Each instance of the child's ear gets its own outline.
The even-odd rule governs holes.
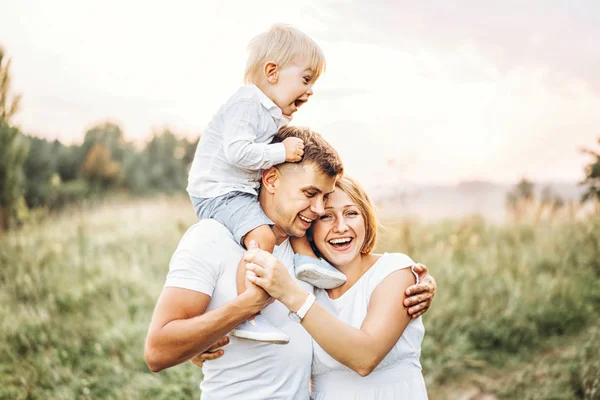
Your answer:
[[[267,78],[268,82],[272,84],[276,84],[278,81],[278,65],[274,62],[268,62],[265,66],[264,70],[266,78]]]
[[[279,184],[279,180],[281,172],[277,167],[271,167],[262,171],[262,187],[270,193],[274,193],[276,189]]]

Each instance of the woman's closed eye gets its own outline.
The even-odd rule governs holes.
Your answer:
[[[323,215],[318,219],[324,221],[328,220],[332,218],[331,214],[325,214]]]

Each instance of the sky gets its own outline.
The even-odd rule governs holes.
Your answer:
[[[0,0],[0,40],[12,62],[13,91],[22,94],[21,110],[14,120],[26,133],[70,143],[80,141],[88,128],[107,119],[120,124],[128,140],[142,140],[166,127],[190,138],[198,136],[222,103],[242,84],[248,40],[275,23],[290,23],[303,30],[318,42],[327,57],[327,70],[314,87],[314,96],[294,117],[293,124],[312,127],[330,141],[341,154],[348,172],[369,187],[405,183],[455,183],[471,179],[510,183],[524,177],[537,181],[581,181],[587,157],[578,150],[582,147],[596,148],[600,130],[600,2],[594,0],[460,1],[447,2],[319,0],[299,2],[247,1],[83,1]]]

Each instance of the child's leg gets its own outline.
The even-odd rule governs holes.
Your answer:
[[[291,243],[295,253],[294,258],[294,266],[295,274],[298,279],[311,284],[316,287],[326,289],[331,289],[343,285],[346,281],[346,276],[341,272],[327,262],[326,260],[317,258],[306,236],[298,238],[292,238]]]
[[[269,225],[262,225],[247,233],[243,240],[245,248],[249,248],[251,242],[256,241],[259,248],[272,253],[275,246],[276,239],[274,233]],[[237,293],[238,295],[245,291],[246,285],[246,272],[245,263],[242,257],[238,266],[236,277],[236,281]]]
[[[294,252],[298,254],[316,259],[318,258],[314,252],[306,235],[302,237],[294,237],[290,239]]]

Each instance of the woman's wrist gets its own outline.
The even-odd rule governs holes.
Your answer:
[[[285,296],[283,296],[280,300],[289,310],[295,312],[299,310],[305,302],[309,294],[300,287],[296,285],[294,290],[287,292]]]

